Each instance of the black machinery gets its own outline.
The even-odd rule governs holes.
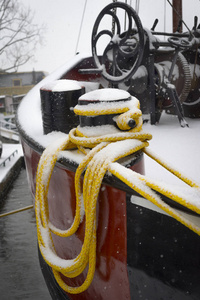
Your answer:
[[[97,18],[93,28],[92,37],[92,51],[95,64],[97,68],[92,70],[79,70],[82,72],[100,73],[109,83],[113,87],[119,87],[128,90],[133,96],[137,97],[140,101],[143,114],[150,114],[151,125],[159,121],[163,109],[168,113],[176,114],[182,127],[189,126],[183,116],[194,118],[200,117],[200,53],[199,49],[200,43],[200,28],[197,17],[194,18],[194,25],[192,29],[184,33],[179,32],[182,20],[181,19],[176,32],[172,33],[156,32],[155,29],[158,22],[156,18],[151,30],[143,29],[140,19],[132,7],[122,2],[114,2],[103,9]],[[125,14],[127,26],[123,33],[118,15],[120,11]],[[111,18],[112,24],[112,29],[102,28],[104,23],[104,18]],[[98,55],[98,47],[104,38],[106,45],[102,55]],[[166,41],[162,41],[157,37],[162,36],[168,37]]]

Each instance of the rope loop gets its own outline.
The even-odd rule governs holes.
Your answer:
[[[149,144],[148,141],[152,138],[151,134],[147,133],[142,130],[142,116],[139,106],[139,102],[130,100],[127,104],[120,107],[114,108],[108,103],[107,107],[110,114],[117,111],[120,115],[114,117],[117,125],[121,130],[113,128],[113,132],[103,135],[98,134],[98,128],[93,128],[94,133],[86,135],[87,129],[79,126],[71,130],[66,138],[59,139],[45,149],[40,159],[37,170],[35,204],[38,241],[41,253],[47,263],[52,269],[56,280],[63,290],[69,293],[76,294],[83,292],[89,287],[94,277],[96,262],[96,208],[99,191],[105,174],[108,171],[117,177],[139,194],[162,209],[174,218],[195,232],[200,235],[200,227],[190,221],[185,214],[178,211],[172,208],[161,199],[157,192],[166,196],[184,206],[200,214],[200,201],[188,201],[185,193],[179,194],[157,182],[122,166],[117,161],[122,158],[137,152],[142,151],[190,186],[192,190],[192,195],[199,199],[200,193],[200,189],[199,185],[195,183],[170,166],[157,156],[147,149]],[[60,152],[71,148],[76,148],[85,154],[84,158],[77,168],[75,176],[76,208],[74,220],[70,228],[63,230],[59,229],[49,221],[48,194],[48,190],[52,173]],[[52,233],[64,238],[68,238],[77,232],[77,231],[84,217],[85,223],[85,234],[81,251],[75,258],[67,260],[60,258],[56,253],[52,237]],[[84,282],[81,286],[75,287],[68,286],[63,279],[62,274],[69,278],[73,278],[81,274],[88,265],[87,275]],[[75,106],[75,111],[78,115],[83,113],[90,116],[96,114],[93,105],[89,104],[87,110],[79,105]],[[83,185],[81,179],[84,172]],[[133,129],[133,120],[135,123]],[[106,112],[101,111],[102,114]]]

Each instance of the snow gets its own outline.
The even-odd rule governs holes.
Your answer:
[[[180,125],[176,116],[170,115],[163,113],[160,120],[159,124],[155,125],[151,125],[148,123],[143,124],[143,130],[153,135],[152,139],[149,143],[149,148],[170,164],[188,177],[199,183],[200,181],[200,162],[199,158],[200,140],[200,120],[186,118],[189,125],[189,127],[182,128]],[[74,60],[69,64],[65,64],[63,67],[46,78],[41,82],[32,90],[28,94],[24,99],[19,108],[18,114],[22,127],[30,137],[31,137],[45,148],[59,138],[66,138],[66,134],[59,132],[53,132],[47,135],[43,135],[42,119],[41,112],[39,90],[40,87],[61,77],[66,71],[83,58],[82,56],[76,56]],[[171,184],[173,189],[187,185],[170,173],[146,155],[145,155],[145,167],[146,175],[151,178],[156,180],[163,181],[164,184]],[[81,97],[82,99],[89,100],[104,100],[107,106],[114,96],[118,99],[126,99],[130,97],[128,92],[115,89],[115,95],[110,94],[110,89],[102,89],[98,91],[93,91]],[[83,157],[84,156],[75,150],[71,152],[71,151],[62,152],[63,156],[80,163]],[[98,136],[101,132],[109,134],[113,131],[109,128],[109,132],[104,126],[95,128]],[[91,132],[89,128],[84,128],[86,135],[91,136]],[[90,85],[90,90],[95,87]],[[131,103],[132,99],[126,102]]]
[[[43,131],[41,127],[40,129],[40,133],[36,136],[32,135],[32,138],[34,138],[34,140],[45,148],[50,145],[56,140],[61,139],[59,138],[64,138],[64,139],[66,138],[66,134],[62,132],[58,132],[54,131],[46,135],[43,134]]]
[[[42,238],[44,242],[45,246],[44,248],[41,243],[40,246],[40,250],[41,250],[43,255],[47,261],[52,262],[53,262],[54,266],[60,266],[60,268],[67,268],[73,265],[74,263],[74,259],[68,259],[68,260],[60,258],[55,252],[55,250],[52,243],[52,239],[50,237],[49,231],[48,229],[43,227],[40,219],[39,218],[40,227]]]
[[[163,114],[160,119],[160,123],[156,125],[144,124],[143,127],[144,130],[150,132],[153,136],[149,148],[160,156],[165,160],[178,169],[188,177],[199,183],[200,183],[200,162],[199,158],[200,140],[200,119],[192,119],[186,118],[190,127],[180,127],[177,117],[171,115]],[[159,180],[162,179],[172,184],[185,185],[179,179],[172,175],[167,171],[159,165],[152,161],[153,160],[145,155],[145,165],[146,175]]]
[[[21,144],[3,144],[3,150],[2,155],[0,159],[0,164],[4,162],[4,160],[8,158],[15,150],[19,151],[13,155],[10,160],[6,161],[5,166],[0,166],[0,183],[6,177],[11,168],[12,168],[19,158],[23,156],[23,153]]]
[[[59,92],[75,90],[79,90],[81,89],[81,85],[76,81],[74,80],[70,80],[63,79],[59,80],[56,80],[52,82],[46,84],[41,88],[44,90],[51,90],[53,92]]]
[[[67,144],[68,140],[68,136],[67,135],[63,135],[58,138],[56,138],[52,144],[51,142],[45,150],[44,150],[42,158],[39,162],[39,166],[43,164],[45,165],[45,166],[42,177],[43,179],[43,184],[46,186],[48,183],[49,175],[53,165],[52,163],[53,157],[58,155],[57,150],[59,149],[63,149],[63,146]]]
[[[104,132],[107,134],[117,134],[119,133],[119,129],[116,127],[112,125],[102,125],[100,126],[88,126],[82,127],[78,126],[78,130],[85,136],[89,137],[100,136],[101,136],[103,131]]]
[[[107,147],[104,148],[95,155],[96,158],[104,160],[104,159],[109,158],[110,161],[112,161],[121,156],[123,152],[124,153],[128,153],[131,149],[138,147],[142,145],[142,142],[139,140],[122,140],[124,141],[119,141],[108,144]]]
[[[106,102],[107,97],[103,98],[102,96],[101,102],[94,103],[90,103],[86,105],[76,105],[74,109],[75,113],[79,115],[85,115],[85,112],[90,111],[90,114],[92,111],[92,115],[90,116],[95,115],[106,114],[105,111],[112,110],[113,110],[113,113],[115,113],[114,110],[121,110],[127,108],[136,110],[137,108],[138,100],[134,97],[130,97],[130,99],[126,101],[117,101],[117,103],[112,101],[113,102]],[[110,91],[110,96],[114,95],[111,92]],[[94,92],[89,92],[88,95],[92,93]],[[79,99],[83,100],[81,95],[81,97]],[[112,97],[109,97],[110,101]]]
[[[130,96],[130,94],[126,91],[115,89],[114,89],[107,88],[103,89],[92,91],[83,95],[78,99],[82,100],[86,100],[101,101],[124,100],[129,98]]]
[[[64,150],[66,151],[61,151],[58,157],[58,159],[61,158],[65,158],[73,162],[75,162],[79,164],[80,164],[85,156],[83,153],[78,150]]]

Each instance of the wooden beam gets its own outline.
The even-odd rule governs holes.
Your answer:
[[[182,18],[182,0],[173,0],[173,32],[176,32],[179,24],[179,22]],[[182,25],[181,27],[179,32],[182,32]]]

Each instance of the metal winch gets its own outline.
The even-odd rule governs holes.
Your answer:
[[[90,92],[83,95],[78,99],[78,104],[73,111],[79,116],[80,127],[93,127],[105,125],[112,125],[116,127],[121,130],[130,130],[136,127],[138,123],[137,119],[141,116],[141,112],[139,108],[139,101],[135,98],[130,95],[127,91],[111,88],[101,89]]]
[[[142,115],[139,102],[136,98],[132,96],[126,91],[113,88],[99,89],[84,94],[85,88],[80,86],[79,82],[67,80],[59,80],[43,86],[40,90],[44,134],[47,134],[53,131],[59,131],[67,133],[73,128],[79,126],[79,128],[96,128],[99,126],[107,126],[124,131],[132,130],[137,131],[137,129],[142,123],[141,117]],[[108,130],[102,127],[101,130]]]

